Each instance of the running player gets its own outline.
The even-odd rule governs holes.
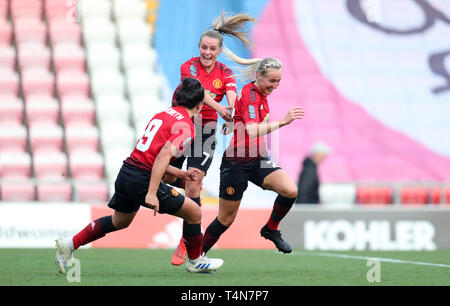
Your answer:
[[[198,137],[192,143],[187,155],[187,169],[198,169],[200,173],[198,180],[184,182],[180,180],[165,178],[166,183],[171,181],[177,187],[185,187],[185,194],[201,206],[200,196],[202,181],[212,162],[216,145],[217,113],[227,121],[232,121],[231,111],[236,99],[236,82],[232,72],[227,66],[216,60],[223,49],[223,35],[228,35],[236,37],[246,46],[252,46],[243,27],[248,22],[255,22],[255,18],[245,14],[228,15],[223,13],[213,22],[212,29],[202,33],[198,44],[200,56],[191,59],[181,65],[181,80],[187,77],[197,78],[205,89],[205,96],[203,108],[195,123]],[[187,253],[182,239],[172,258],[172,264],[177,265],[184,263]],[[172,165],[181,169],[185,158],[178,158]],[[227,97],[228,107],[224,107],[220,103],[225,95]]]
[[[133,152],[124,162],[115,182],[115,192],[108,205],[115,213],[111,216],[106,216],[93,221],[71,239],[67,240],[61,238],[56,240],[56,262],[60,272],[65,273],[66,265],[73,252],[81,246],[101,238],[108,233],[126,228],[133,220],[141,205],[153,209],[155,214],[160,213],[165,213],[177,216],[183,219],[183,235],[186,245],[188,257],[186,268],[189,272],[213,272],[223,264],[223,260],[206,258],[201,255],[201,247],[203,235],[201,231],[201,210],[197,204],[161,181],[163,176],[167,172],[172,175],[188,178],[195,179],[195,172],[188,172],[169,166],[169,162],[182,153],[195,136],[195,130],[192,120],[194,116],[200,112],[204,95],[204,90],[199,81],[192,78],[185,78],[176,96],[179,106],[172,107],[154,116],[147,126],[143,137],[139,139]]]
[[[235,106],[234,120],[235,124],[233,138],[229,146],[224,153],[220,169],[220,177],[219,210],[218,215],[211,223],[205,231],[202,252],[207,253],[220,237],[232,224],[236,216],[244,193],[250,181],[263,189],[271,190],[278,193],[269,220],[260,231],[261,236],[272,241],[280,252],[289,253],[293,250],[288,243],[284,241],[278,228],[279,223],[288,212],[295,201],[297,194],[297,187],[293,180],[279,167],[269,159],[264,136],[303,117],[304,113],[301,107],[296,107],[288,111],[283,119],[269,122],[269,106],[267,98],[279,85],[282,77],[282,64],[278,59],[272,58],[245,60],[234,55],[229,50],[225,50],[230,57],[239,64],[249,65],[244,75],[256,75],[256,80],[247,84],[242,88]]]

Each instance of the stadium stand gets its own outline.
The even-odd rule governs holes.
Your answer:
[[[153,24],[147,21],[147,7],[153,9],[159,6],[158,1],[127,0],[123,1],[98,0],[94,1],[84,0],[73,2],[54,0],[0,0],[0,201],[32,201],[104,203],[109,200],[110,192],[109,187],[115,179],[122,162],[130,152],[143,128],[135,128],[165,106],[159,95],[161,84],[156,65],[157,57],[152,45]],[[136,83],[136,78],[144,76],[148,79]],[[148,105],[154,100],[157,108],[145,105],[143,99]],[[137,124],[132,110],[140,116]],[[142,102],[132,104],[131,99]],[[153,10],[153,21],[156,14]]]

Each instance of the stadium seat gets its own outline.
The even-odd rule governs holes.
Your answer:
[[[0,93],[1,95],[5,94],[9,95],[18,96],[19,88],[19,77],[18,73],[13,70],[5,68],[6,69],[0,68]]]
[[[450,187],[448,186],[446,187],[444,187],[444,189],[443,193],[444,199],[443,203],[446,204],[450,204]]]
[[[76,94],[83,95],[88,98],[90,94],[90,88],[89,77],[87,73],[83,70],[62,70],[57,73],[56,78],[56,84],[57,90],[59,95],[63,97],[69,94]]]
[[[118,20],[117,24],[117,28],[118,40],[121,46],[123,47],[129,44],[142,44],[147,46],[151,46],[152,40],[152,27],[143,21],[131,19],[126,19],[124,20]]]
[[[138,68],[127,71],[127,76],[126,83],[127,89],[129,96],[144,95],[149,95],[154,94],[159,96],[163,85],[163,80],[161,76],[155,73],[150,70],[142,68]]]
[[[95,106],[92,100],[86,99],[84,103],[80,103],[74,100],[65,99],[61,101],[61,114],[64,126],[67,126],[75,123],[79,124],[90,125],[95,125]]]
[[[45,94],[49,96],[53,96],[55,87],[55,79],[53,73],[46,69],[40,68],[27,68],[22,71],[22,79],[21,77],[22,85],[22,89],[25,97],[31,94]]]
[[[100,19],[109,20],[111,17],[112,4],[111,1],[105,0],[98,0],[94,1],[86,0],[81,0],[79,3],[78,8],[80,12],[80,16],[82,20],[85,19]]]
[[[122,45],[122,63],[127,75],[131,73],[136,69],[137,72],[141,71],[146,70],[153,75],[156,70],[157,54],[155,50],[147,45],[137,43]]]
[[[141,0],[113,0],[113,14],[116,20],[128,19],[133,20],[144,21],[147,13],[146,11],[146,7],[145,3]]]
[[[65,43],[58,43],[53,45],[53,61],[54,69],[57,75],[57,80],[60,72],[64,70],[71,70],[86,71],[86,55],[84,49],[80,45],[73,43]]]
[[[334,205],[340,206],[351,207],[355,203],[356,197],[356,186],[353,184],[321,184],[319,191],[321,203],[330,206]]]
[[[24,18],[20,18],[14,19],[14,32],[16,44],[27,43],[27,42],[34,43],[39,43],[45,46],[47,35],[47,28],[44,22],[39,18],[28,18],[22,17]]]
[[[100,181],[78,181],[75,183],[76,201],[80,202],[92,204],[105,204],[109,199],[109,192],[107,183]]]
[[[72,185],[68,182],[38,182],[36,185],[37,200],[43,202],[70,202],[72,199]]]
[[[87,47],[94,43],[107,43],[113,45],[116,43],[116,39],[117,31],[115,26],[110,20],[102,19],[87,19],[82,22],[82,27],[83,41]]]
[[[26,116],[28,125],[31,126],[41,123],[46,123],[50,124],[57,125],[59,121],[59,105],[58,101],[54,98],[49,96],[43,95],[31,95],[26,98],[25,104]]]
[[[118,48],[114,45],[107,43],[91,43],[87,48],[87,60],[88,66],[90,70],[105,69],[113,69],[120,70],[120,52]]]
[[[132,150],[136,144],[137,139],[134,132],[133,128],[129,125],[122,123],[112,122],[108,121],[101,124],[100,127],[100,131],[102,147],[104,152],[114,149],[121,149]]]
[[[38,0],[34,0],[22,1],[13,0],[10,4],[11,16],[13,19],[20,18],[26,18],[41,19],[43,10],[42,12],[43,7],[42,2]]]
[[[4,69],[8,69],[13,71],[15,68],[16,56],[16,52],[13,46],[7,45],[2,45],[1,41],[1,37],[0,40],[0,66]],[[0,22],[0,32],[1,30],[1,20]]]
[[[108,94],[117,95],[121,97],[125,96],[125,79],[123,75],[118,70],[112,69],[100,69],[91,71],[91,88],[93,96],[96,98],[101,95]]]
[[[0,122],[22,124],[23,118],[24,109],[24,105],[23,101],[19,98],[13,95],[0,95]]]
[[[49,27],[49,39],[52,45],[63,43],[67,43],[80,45],[82,40],[82,36],[81,29],[80,25],[76,22],[68,21],[65,15],[64,19],[48,19]],[[65,7],[66,13],[67,15],[67,7]]]
[[[41,151],[34,153],[32,158],[34,175],[37,179],[44,180],[66,180],[68,173],[68,162],[67,155],[63,152],[46,152]]]
[[[27,129],[24,125],[5,122],[6,123],[0,123],[0,154],[5,153],[14,154],[14,152],[25,152],[27,144]]]
[[[109,121],[122,122],[126,124],[130,123],[130,102],[127,100],[121,97],[109,95],[102,95],[97,97],[95,101],[96,109],[96,116],[98,122],[104,122]]]
[[[30,180],[15,180],[11,181],[5,181],[0,184],[0,200],[6,202],[30,202],[35,200],[35,187],[34,183]]]
[[[7,20],[8,16],[9,5],[8,0],[1,0],[0,3],[0,20]]]
[[[50,69],[51,57],[50,49],[46,46],[39,43],[23,43],[17,46],[18,51],[17,55],[19,68],[22,70],[30,68],[42,68],[47,70]]]
[[[12,27],[11,23],[9,22],[5,19],[0,19],[0,45],[7,45],[7,46],[11,44],[13,34]]]
[[[104,170],[104,159],[101,153],[90,151],[74,151],[69,153],[69,161],[70,171],[73,179],[78,180],[99,180],[103,178]]]
[[[400,188],[400,198],[401,204],[406,205],[411,204],[420,205],[427,204],[428,202],[429,190],[427,187],[419,186],[404,186]]]
[[[92,125],[93,126],[85,125],[71,124],[65,127],[65,138],[66,148],[69,153],[75,150],[84,150],[99,151],[99,132],[97,127]]]
[[[29,127],[29,137],[31,152],[35,153],[38,151],[56,151],[60,152],[63,148],[63,131],[62,127],[58,125],[48,124],[37,124]]]
[[[31,173],[31,157],[29,153],[25,152],[15,152],[14,154],[8,153],[0,153],[0,179],[18,179],[29,178]]]
[[[360,204],[393,204],[393,191],[391,187],[379,186],[357,186],[357,203]]]

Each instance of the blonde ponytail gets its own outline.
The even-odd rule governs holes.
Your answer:
[[[247,59],[242,58],[234,54],[231,50],[224,46],[224,52],[230,59],[238,64],[247,67],[243,68],[237,67],[237,71],[238,69],[240,73],[233,75],[244,81],[252,80],[256,78],[256,73],[260,73],[264,77],[269,69],[275,69],[282,70],[282,65],[281,61],[275,58],[270,57],[262,59],[259,58]]]
[[[209,27],[213,30],[208,30],[203,33],[202,34],[199,41],[199,46],[203,37],[206,36],[213,38],[219,39],[219,47],[222,48],[223,46],[223,38],[222,34],[236,37],[241,41],[244,47],[252,47],[253,45],[252,41],[248,38],[248,31],[244,31],[244,27],[247,22],[255,23],[257,19],[253,17],[246,13],[234,14],[222,12],[213,22],[213,24]]]

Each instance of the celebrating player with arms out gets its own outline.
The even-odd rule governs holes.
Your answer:
[[[282,64],[278,59],[272,58],[246,60],[235,56],[230,50],[225,50],[230,58],[240,64],[249,65],[244,74],[252,78],[256,73],[256,79],[243,87],[236,103],[234,119],[235,124],[234,131],[234,136],[229,146],[224,153],[220,169],[220,175],[219,210],[217,218],[206,229],[203,242],[203,252],[207,253],[220,237],[232,224],[237,214],[240,203],[249,181],[264,189],[275,191],[278,195],[275,200],[272,212],[268,221],[260,230],[261,236],[272,241],[280,252],[289,253],[293,250],[288,243],[282,239],[278,226],[280,222],[290,209],[297,198],[297,187],[293,180],[279,167],[272,161],[268,157],[264,136],[303,117],[304,113],[301,107],[296,107],[288,111],[284,118],[280,120],[269,122],[269,106],[267,98],[279,85],[282,77]]]
[[[204,97],[204,90],[199,81],[192,78],[185,78],[175,97],[179,104],[155,115],[149,123],[142,138],[138,140],[134,150],[124,162],[115,182],[115,192],[108,205],[115,213],[111,216],[106,216],[93,221],[71,239],[67,240],[61,238],[56,240],[57,253],[56,262],[60,272],[65,273],[66,265],[73,252],[81,246],[101,238],[108,233],[126,228],[133,220],[141,205],[153,209],[155,213],[167,213],[183,219],[183,237],[185,241],[188,257],[186,268],[189,272],[213,272],[222,266],[224,260],[207,258],[201,255],[201,249],[203,235],[201,231],[201,209],[195,202],[179,193],[171,187],[162,182],[162,178],[165,173],[188,179],[195,179],[196,171],[183,171],[169,165],[170,161],[181,154],[195,136],[195,130],[192,119],[201,110]]]

